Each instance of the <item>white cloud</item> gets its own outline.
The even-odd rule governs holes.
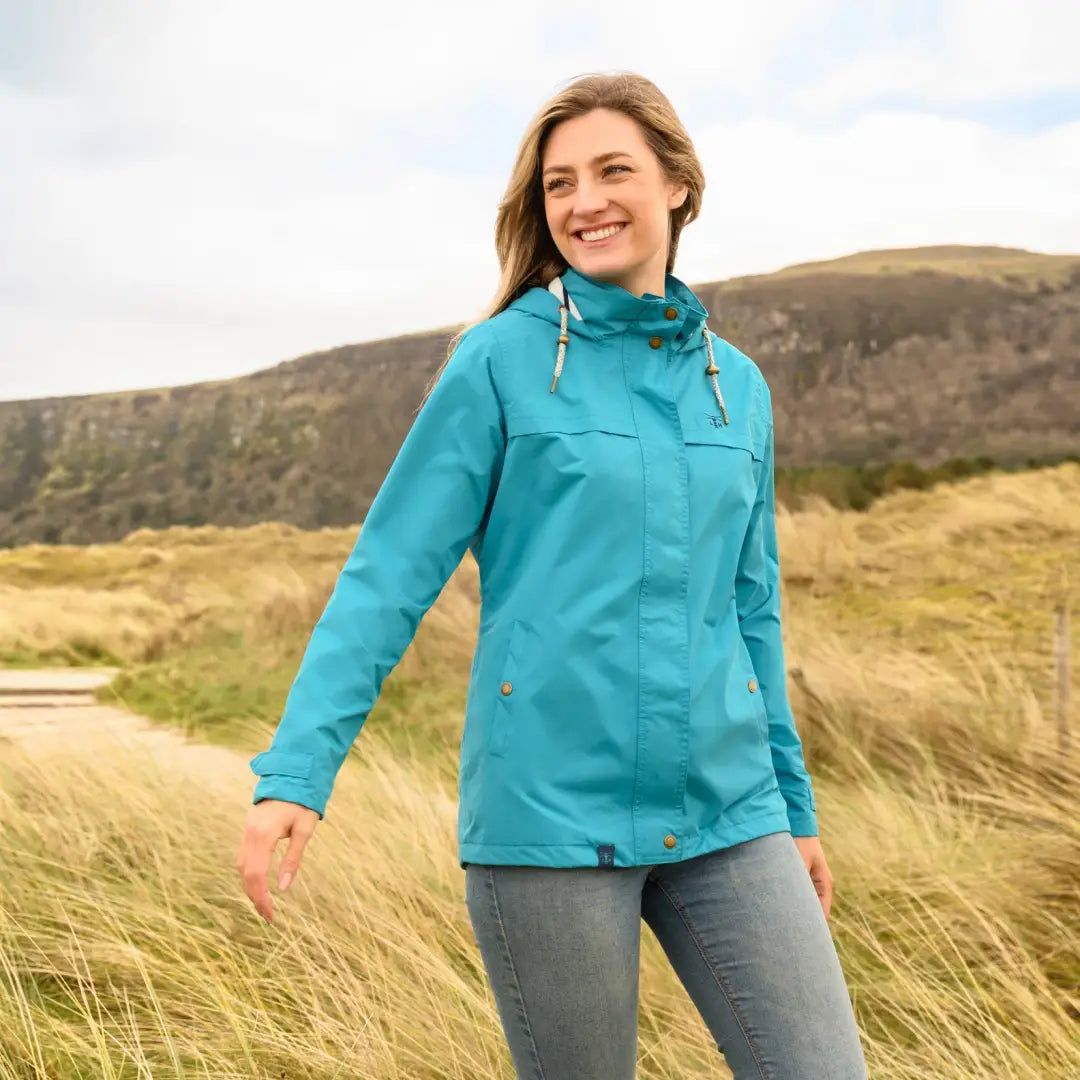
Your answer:
[[[907,95],[932,104],[966,104],[1032,96],[1080,86],[1080,64],[1077,60],[1077,43],[1080,39],[1080,5],[1072,0],[946,0],[939,7],[940,18],[919,35],[899,40],[894,46],[865,53],[835,69],[799,97],[808,109],[827,110],[856,104],[884,95]]]
[[[845,128],[811,131],[780,122],[751,122],[720,126],[696,133],[696,144],[705,164],[708,181],[702,216],[688,231],[680,247],[681,274],[693,281],[774,269],[797,262],[832,257],[863,249],[946,243],[998,244],[1051,252],[1080,252],[1080,215],[1076,210],[1076,193],[1080,188],[1080,123],[1025,137],[1000,135],[980,124],[913,113],[881,111],[867,114]]]

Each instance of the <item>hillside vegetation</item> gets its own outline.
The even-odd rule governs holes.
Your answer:
[[[945,468],[930,476],[1055,463],[1080,453],[1080,256],[1045,255],[1005,248],[946,247],[864,253],[762,275],[694,286],[711,313],[711,328],[755,358],[773,390],[780,485],[789,493],[821,492],[837,505],[861,506],[897,485],[917,486],[919,469]],[[309,528],[361,521],[416,413],[425,385],[445,355],[450,329],[333,349],[304,356],[244,378],[148,391],[0,403],[0,546],[45,541],[79,543],[118,539],[136,528],[283,521]]]
[[[281,925],[263,927],[242,895],[233,857],[251,787],[220,776],[163,775],[132,750],[103,762],[69,747],[44,761],[0,745],[0,815],[5,869],[0,876],[0,1080],[171,1077],[411,1080],[509,1080],[512,1072],[467,921],[455,835],[457,743],[478,617],[477,567],[467,555],[424,621],[359,737],[294,888],[276,900]],[[973,478],[950,487],[890,494],[859,514],[823,502],[778,516],[790,690],[819,800],[822,837],[837,883],[832,924],[875,1080],[1074,1080],[1080,1071],[1080,755],[1062,756],[1056,741],[1050,648],[1053,611],[1080,576],[1080,465]],[[271,523],[247,529],[142,530],[114,544],[73,547],[34,545],[0,554],[0,651],[9,663],[115,660],[127,670],[116,696],[161,720],[249,753],[264,748],[307,634],[356,533],[354,528],[309,532]],[[689,1080],[718,1074],[715,1046],[644,923],[638,1074],[645,1080]]]

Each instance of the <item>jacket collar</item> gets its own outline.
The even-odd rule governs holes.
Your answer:
[[[568,267],[544,289],[535,285],[511,305],[558,325],[563,284],[569,297],[571,318],[569,332],[596,339],[627,331],[649,335],[657,332],[667,339],[678,338],[680,348],[689,342],[701,343],[700,333],[708,317],[708,312],[690,288],[672,274],[665,275],[665,297],[648,293],[639,298],[620,286],[595,279]],[[669,319],[666,314],[670,308],[676,311],[675,319]]]

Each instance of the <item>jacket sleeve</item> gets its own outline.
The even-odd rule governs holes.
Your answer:
[[[499,349],[488,322],[472,327],[460,341],[412,425],[378,491],[327,604],[310,637],[270,747],[250,760],[252,771],[259,776],[253,802],[271,798],[301,803],[323,815],[338,771],[388,676],[409,645],[423,616],[433,604],[483,523],[500,478],[505,448],[505,424],[493,374]]]
[[[785,663],[781,624],[780,574],[775,519],[774,442],[771,397],[767,384],[761,379],[765,431],[764,452],[757,494],[738,561],[735,584],[736,604],[740,629],[749,653],[767,712],[772,759],[793,836],[818,836],[815,798],[812,783],[804,763],[801,743],[787,694]]]

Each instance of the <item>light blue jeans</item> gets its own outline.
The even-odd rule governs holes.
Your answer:
[[[466,868],[466,904],[519,1080],[631,1080],[635,1075],[641,918],[649,924],[737,1080],[867,1080],[866,1065],[847,988],[829,928],[812,882],[790,833],[785,830],[672,864],[623,868],[554,868],[469,864]]]

